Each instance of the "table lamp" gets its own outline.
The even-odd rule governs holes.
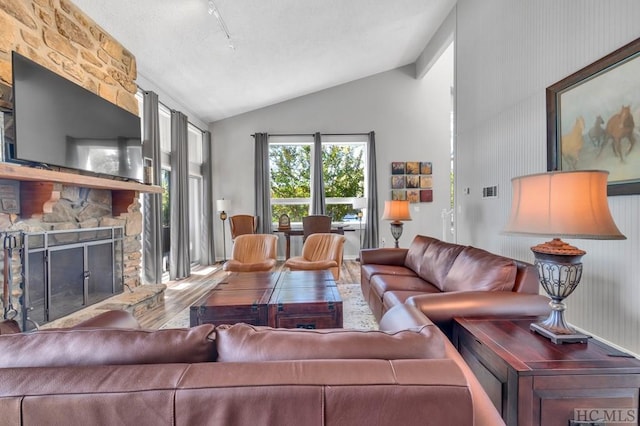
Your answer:
[[[224,198],[216,201],[217,210],[220,214],[220,218],[222,222],[223,249],[223,262],[226,261],[226,243],[225,230],[224,223],[228,216],[226,212],[230,209],[230,204],[231,204],[230,200],[225,200]]]
[[[579,284],[582,273],[581,257],[587,253],[562,241],[560,237],[584,239],[627,239],[616,226],[610,213],[607,198],[608,171],[589,170],[585,171],[551,172],[512,178],[512,205],[509,221],[504,231],[508,234],[547,236],[554,237],[551,241],[532,247],[541,285],[551,299],[550,305],[552,309],[550,316],[544,321],[531,324],[531,330],[545,336],[555,343],[586,342],[589,336],[577,332],[565,322],[564,315],[566,308],[563,300],[571,294]]]
[[[403,230],[403,221],[411,221],[409,206],[409,201],[391,200],[393,201],[385,201],[385,206],[382,218],[384,220],[391,220],[391,233],[395,240],[395,248],[399,247],[398,241],[402,234]]]
[[[367,208],[367,200],[368,199],[360,197],[362,198],[356,198],[353,200],[352,207],[356,210],[358,210],[357,215],[359,223],[360,246],[361,249],[362,247],[362,227],[363,209]]]

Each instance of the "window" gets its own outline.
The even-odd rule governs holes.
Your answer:
[[[347,137],[331,136],[323,136],[322,153],[323,177],[325,189],[326,214],[332,217],[333,221],[357,221],[357,212],[352,207],[353,198],[364,197],[365,191],[364,185],[365,181],[366,147],[366,141],[349,141]]]
[[[201,130],[192,124],[190,122],[188,125],[188,155],[190,166],[195,165],[197,169],[197,173],[200,174],[200,167],[203,162],[203,134]]]
[[[303,216],[310,214],[311,194],[313,171],[313,137],[274,136],[270,138],[269,151],[272,213],[272,222],[277,222],[280,215],[284,213],[288,214],[292,222],[301,222]],[[366,136],[338,136],[323,136],[321,155],[325,193],[326,214],[332,217],[332,221],[344,221],[357,220],[357,213],[352,207],[353,198],[363,197],[365,193],[365,177],[367,154],[367,145]]]
[[[312,138],[269,137],[275,142],[269,144],[270,177],[271,187],[272,222],[276,222],[280,215],[284,213],[288,214],[292,222],[301,222],[302,217],[309,214],[311,198],[311,153],[313,145]]]
[[[162,204],[161,208],[163,237],[163,272],[168,271],[169,267],[168,259],[170,247],[170,204],[171,194],[170,189],[171,171],[170,164],[171,142],[171,112],[165,105],[159,104],[158,114],[159,124],[159,133],[161,153],[161,185],[163,189],[162,198]]]
[[[190,257],[192,262],[199,263],[203,236],[201,231],[202,221],[202,187],[203,189],[201,170],[203,159],[203,132],[189,122],[187,131],[189,167],[189,232],[190,236],[189,243]],[[159,122],[159,133],[161,153],[161,180],[160,184],[163,188],[161,212],[163,236],[163,267],[166,272],[168,268],[167,256],[170,248],[170,205],[171,193],[170,189],[171,171],[171,110],[160,102],[158,110]],[[143,96],[140,91],[137,96],[141,114],[143,110]]]
[[[169,155],[171,152],[171,112],[169,108],[162,104],[159,104],[159,130],[161,150],[162,156],[163,156],[162,161],[163,164],[169,164]]]
[[[189,214],[190,248],[190,258],[192,263],[199,263],[201,255],[201,240],[203,236],[201,227],[203,210],[202,208],[203,190],[201,169],[203,161],[203,132],[189,122],[187,131],[188,143],[189,175]]]

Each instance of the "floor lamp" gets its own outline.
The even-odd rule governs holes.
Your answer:
[[[230,208],[230,200],[225,200],[224,198],[216,201],[217,210],[220,214],[220,218],[222,222],[222,226],[223,248],[223,262],[227,261],[226,260],[226,245],[225,228],[224,224],[227,217],[227,212]]]
[[[363,209],[367,208],[367,199],[365,198],[355,198],[353,201],[352,205],[353,209],[358,210],[357,215],[359,223],[360,249],[362,249],[362,227]]]
[[[391,233],[395,240],[395,248],[399,248],[399,243],[398,241],[402,234],[403,230],[403,221],[412,221],[409,206],[409,201],[393,200],[391,201],[385,201],[385,206],[382,218],[384,220],[391,220]]]

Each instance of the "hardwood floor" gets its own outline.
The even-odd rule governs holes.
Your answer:
[[[193,268],[191,277],[183,280],[166,282],[167,288],[164,295],[164,304],[144,312],[139,318],[139,322],[143,328],[157,329],[183,310],[187,308],[214,287],[219,280],[226,274],[221,268],[221,264],[209,266],[200,266]],[[360,283],[360,263],[353,260],[345,260],[342,266],[338,283]],[[282,263],[279,263],[278,268],[282,268]]]

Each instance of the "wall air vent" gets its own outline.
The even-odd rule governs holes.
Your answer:
[[[498,196],[498,190],[496,185],[492,186],[484,187],[482,191],[482,197],[485,198],[497,198]]]

